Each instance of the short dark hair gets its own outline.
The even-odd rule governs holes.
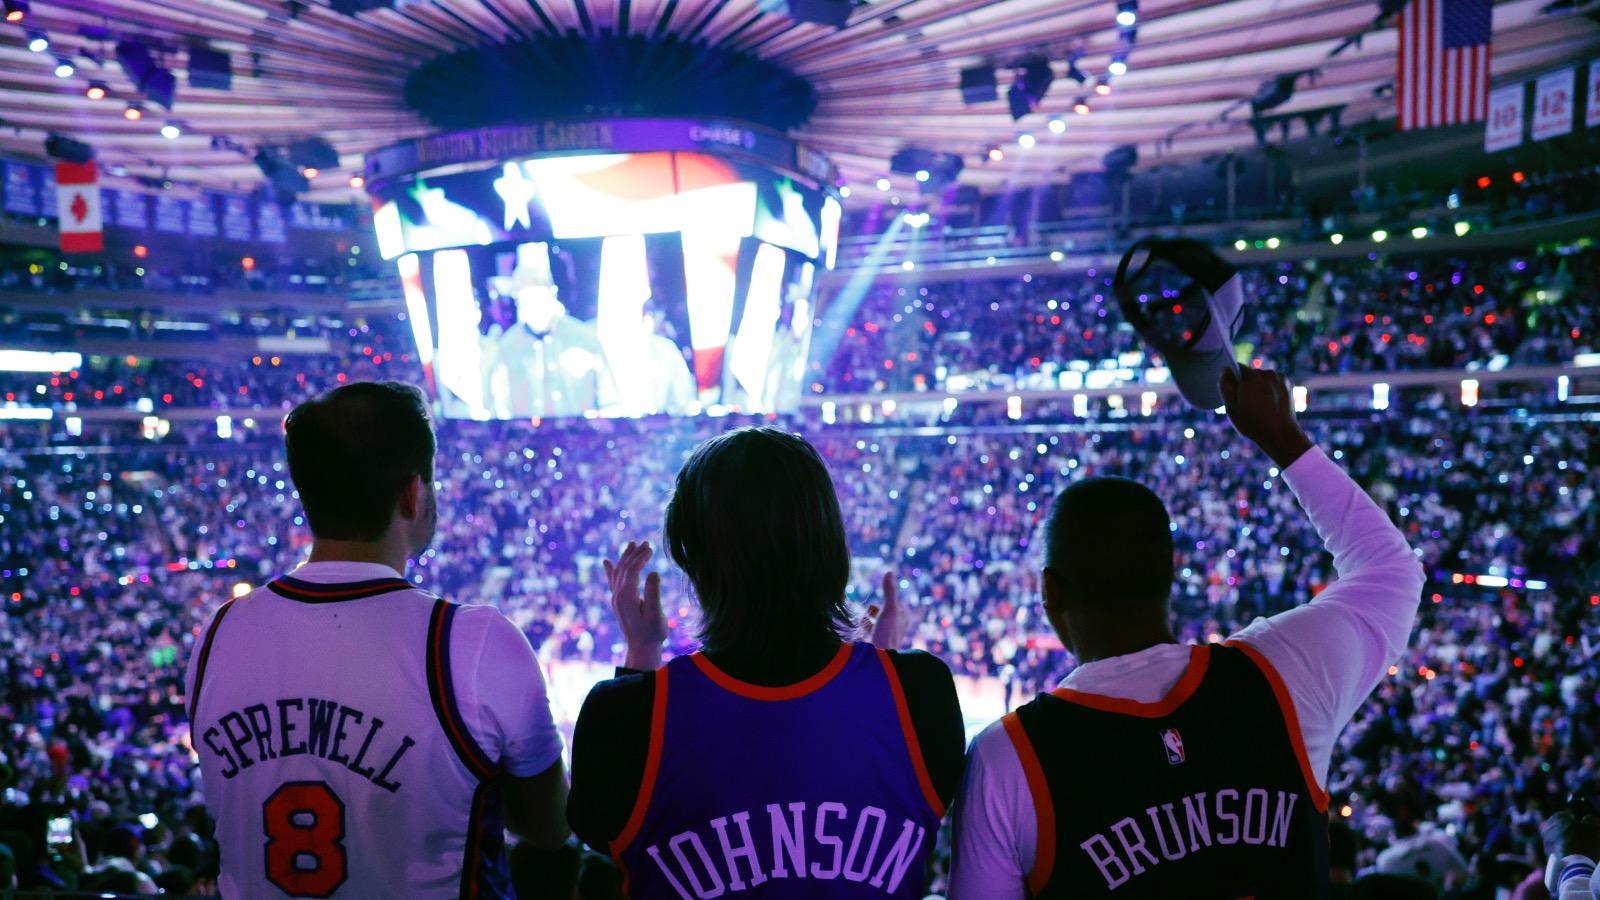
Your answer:
[[[376,541],[385,536],[402,490],[413,476],[432,482],[436,444],[424,393],[414,386],[399,382],[357,382],[336,388],[296,406],[284,422],[289,469],[314,537],[332,540]]]
[[[761,651],[826,634],[842,639],[851,629],[844,595],[849,575],[849,551],[843,519],[832,479],[820,454],[802,437],[769,427],[752,427],[729,432],[700,444],[677,475],[674,491],[665,509],[664,532],[671,557],[692,581],[703,614],[698,636],[707,648]]]
[[[1073,483],[1056,500],[1046,530],[1046,566],[1064,581],[1075,596],[1093,602],[1165,600],[1170,593],[1174,575],[1172,534],[1167,509],[1153,491],[1136,481],[1119,477],[1096,477]]]

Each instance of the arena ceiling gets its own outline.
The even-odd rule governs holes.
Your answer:
[[[337,146],[343,166],[314,178],[313,197],[347,199],[363,152],[435,130],[406,107],[401,94],[408,75],[427,60],[464,48],[566,32],[674,35],[767,59],[811,81],[820,102],[797,136],[830,156],[850,183],[863,188],[887,173],[889,156],[908,144],[961,155],[967,165],[960,181],[992,189],[1058,180],[1067,172],[1099,170],[1104,154],[1121,145],[1136,144],[1143,162],[1197,157],[1254,144],[1247,102],[1267,80],[1299,71],[1295,93],[1274,115],[1342,106],[1342,125],[1393,118],[1396,33],[1392,23],[1377,27],[1375,0],[1142,0],[1126,74],[1112,78],[1109,96],[1091,90],[1120,46],[1116,0],[874,0],[856,5],[843,29],[796,22],[747,0],[428,0],[346,16],[315,0],[33,0],[27,19],[0,27],[0,152],[38,157],[49,132],[89,142],[112,172],[221,189],[254,187],[262,179],[248,151],[318,134]],[[1578,8],[1546,0],[1511,0],[1495,3],[1493,73],[1497,85],[1588,59],[1600,49],[1600,27]],[[115,39],[132,36],[169,49],[162,61],[178,74],[177,100],[170,114],[147,103],[144,119],[130,122],[122,113],[138,95],[114,58]],[[1035,113],[1013,122],[1005,98],[1015,63],[1043,54],[1056,78]],[[195,42],[230,54],[233,77],[230,91],[190,87],[182,69]],[[1000,99],[965,105],[957,86],[962,68],[997,65]],[[30,29],[42,30],[51,42],[47,52],[29,51]],[[91,79],[108,85],[107,99],[89,99],[84,92]],[[1072,57],[1091,80],[1082,87],[1067,77]],[[167,121],[180,122],[184,133],[173,140],[159,134]],[[69,78],[55,74],[62,57],[76,68]],[[1038,138],[1031,150],[1017,145],[1024,130]],[[1072,112],[1078,98],[1087,98],[1088,115]],[[897,189],[912,189],[911,179],[896,175]],[[1003,159],[988,161],[989,147],[1001,147]],[[1057,116],[1065,128],[1058,134],[1048,124]]]

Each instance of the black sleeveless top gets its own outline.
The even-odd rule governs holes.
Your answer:
[[[1328,874],[1327,799],[1311,772],[1293,703],[1274,669],[1253,647],[1233,644],[1194,646],[1188,671],[1161,702],[1141,703],[1062,689],[1038,697],[1005,718],[1005,726],[1021,758],[1038,814],[1038,845],[1028,887],[1035,898],[1100,897],[1205,900],[1258,900],[1326,898]]]

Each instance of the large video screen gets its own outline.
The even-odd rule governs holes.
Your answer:
[[[814,319],[813,292],[817,268],[831,264],[838,230],[838,203],[829,196],[770,171],[695,152],[592,155],[508,162],[491,169],[422,177],[379,196],[375,218],[383,254],[398,259],[414,334],[446,417],[488,419],[792,411],[799,403]]]

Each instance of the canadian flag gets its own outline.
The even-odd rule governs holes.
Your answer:
[[[77,253],[100,252],[104,250],[100,191],[98,185],[97,165],[93,162],[78,163],[57,162],[56,167],[59,224],[62,252]]]

